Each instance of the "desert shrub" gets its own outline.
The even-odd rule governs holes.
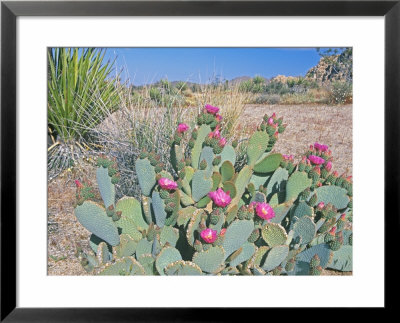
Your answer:
[[[352,101],[352,83],[348,82],[335,82],[331,84],[330,103],[335,104],[340,104],[351,103]]]
[[[179,81],[180,82],[176,83],[175,87],[178,91],[183,92],[187,90],[188,88],[187,84],[185,83],[187,82]]]
[[[101,49],[89,48],[85,49],[71,48],[49,48],[48,53],[48,123],[49,137],[48,160],[49,180],[67,168],[73,166],[78,159],[84,156],[89,148],[85,143],[88,139],[88,132],[104,120],[107,115],[118,108],[120,101],[118,78],[111,78],[114,62],[104,62],[105,51]]]
[[[281,100],[281,96],[276,94],[260,94],[262,95],[258,95],[254,100],[254,103],[259,104],[279,104]]]
[[[158,103],[160,103],[162,98],[161,92],[158,88],[154,87],[151,87],[149,91],[149,95],[151,99]]]
[[[94,193],[90,185],[76,180],[77,185],[75,215],[79,222],[93,234],[90,239],[92,251],[86,253],[79,249],[77,255],[86,272],[102,275],[321,275],[326,268],[342,271],[352,271],[352,177],[339,176],[337,172],[332,170],[332,154],[327,146],[317,143],[306,149],[299,163],[294,163],[294,157],[273,152],[274,145],[286,128],[282,118],[277,118],[275,114],[264,116],[257,129],[240,149],[245,152],[245,161],[239,165],[237,151],[221,133],[222,126],[218,107],[206,105],[196,119],[196,127],[181,123],[171,136],[169,159],[174,170],[173,174],[165,168],[160,156],[152,151],[142,150],[134,163],[139,182],[141,194],[140,200],[127,196],[117,200],[115,194],[120,177],[118,163],[108,158],[98,158],[96,172],[99,189],[103,202],[99,204],[92,200]]]

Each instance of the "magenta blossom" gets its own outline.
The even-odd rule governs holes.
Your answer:
[[[205,108],[207,112],[211,114],[214,114],[218,113],[219,109],[220,108],[212,106],[208,104],[204,106],[206,107]]]
[[[309,157],[308,155],[308,158],[313,164],[318,165],[325,163],[325,160],[322,158],[318,156],[314,155],[310,155]]]
[[[79,188],[83,187],[82,183],[78,180],[76,180],[74,181],[77,187]]]
[[[270,125],[273,125],[274,123],[274,122],[273,118],[270,117],[267,122],[269,126]]]
[[[221,138],[218,143],[219,146],[223,148],[226,144],[226,142],[227,142],[225,138]]]
[[[184,123],[180,123],[178,126],[177,130],[179,133],[183,133],[187,131],[189,128],[189,126],[188,125]]]
[[[332,162],[331,161],[327,161],[329,162],[325,165],[325,169],[328,171],[330,171],[332,168]]]
[[[209,191],[208,195],[213,201],[217,206],[224,207],[228,205],[231,201],[232,200],[229,194],[230,194],[230,191],[225,192],[220,188],[219,187],[216,191],[210,192]]]
[[[158,180],[158,184],[160,185],[162,189],[169,190],[173,190],[177,188],[178,187],[177,183],[172,180],[171,180],[167,178],[162,178]]]
[[[223,121],[222,120],[222,116],[218,114],[215,115],[217,122]]]
[[[256,212],[258,216],[268,221],[269,223],[269,220],[275,217],[275,213],[273,209],[269,204],[265,203],[258,203],[256,208]]]
[[[323,209],[325,205],[324,202],[319,202],[321,203],[318,203],[317,207],[320,211],[321,210]]]
[[[217,238],[217,230],[215,230],[208,228],[209,229],[202,230],[200,234],[201,238],[207,243],[213,243]]]
[[[323,152],[326,152],[328,150],[328,146],[326,145],[320,144],[317,142],[314,143],[314,148]]]

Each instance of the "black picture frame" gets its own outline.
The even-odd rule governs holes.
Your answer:
[[[16,243],[17,239],[16,224],[16,204],[17,174],[16,135],[17,131],[16,116],[16,19],[20,16],[384,16],[385,22],[385,158],[385,206],[385,308],[390,310],[389,288],[395,288],[398,274],[390,275],[396,256],[394,243],[390,244],[389,240],[398,235],[399,223],[398,213],[399,187],[400,174],[399,169],[399,153],[400,68],[400,1],[267,1],[83,1],[79,2],[71,1],[62,2],[56,1],[1,1],[1,8],[1,321],[10,322],[80,322],[93,321],[97,322],[154,321],[219,321],[232,320],[237,310],[225,308],[214,309],[211,315],[205,315],[205,310],[177,308],[170,309],[118,308],[16,308],[17,293],[16,288]]]

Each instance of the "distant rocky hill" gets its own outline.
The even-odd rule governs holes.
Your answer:
[[[320,83],[324,83],[334,81],[352,81],[352,54],[351,50],[349,51],[345,51],[339,55],[334,55],[321,58],[320,62],[314,67],[309,70],[306,74],[306,78],[314,80]]]

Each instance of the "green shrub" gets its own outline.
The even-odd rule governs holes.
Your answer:
[[[54,48],[48,50],[48,123],[52,133],[58,136],[62,141],[67,142],[73,141],[85,136],[89,130],[100,123],[109,112],[117,109],[119,102],[119,95],[115,85],[115,79],[110,78],[113,67],[113,62],[103,62],[105,51],[101,49],[90,48],[81,50],[79,54],[78,48]]]
[[[331,89],[330,98],[330,103],[335,104],[340,104],[351,103],[352,101],[352,84],[349,82],[334,82],[332,85]]]

